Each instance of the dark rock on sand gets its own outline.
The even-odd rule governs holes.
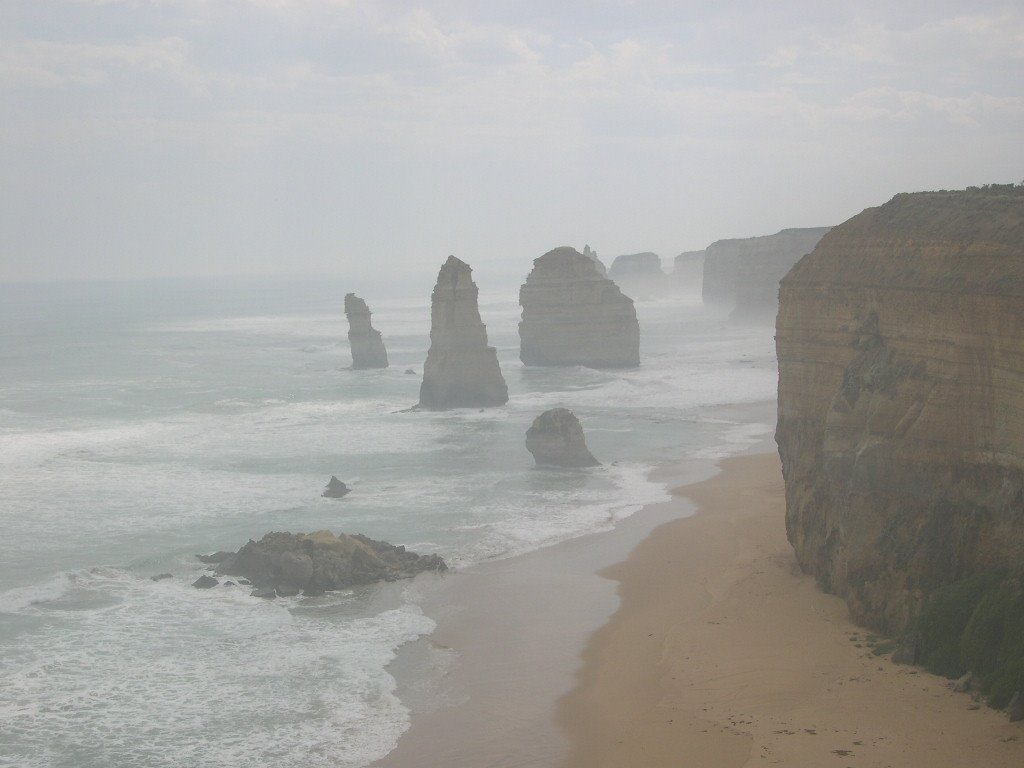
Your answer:
[[[600,464],[587,448],[582,428],[579,421],[572,411],[564,408],[556,408],[544,412],[536,418],[526,434],[526,446],[533,456],[537,464],[542,466],[581,467],[596,466]]]
[[[201,589],[208,589],[217,586],[219,583],[218,579],[205,574],[198,578],[192,585],[193,587]]]
[[[1006,709],[1010,722],[1018,722],[1024,720],[1024,695],[1019,691],[1014,693],[1009,702]]]
[[[381,581],[411,577],[423,571],[445,571],[447,566],[438,555],[421,556],[381,541],[376,541],[361,535],[334,534],[329,531],[319,531],[310,534],[279,532],[268,533],[258,542],[251,540],[233,556],[219,564],[217,573],[245,577],[256,587],[252,594],[259,596],[313,594]]]
[[[330,498],[341,498],[348,494],[351,490],[344,482],[340,481],[337,477],[332,475],[322,494],[323,497]]]

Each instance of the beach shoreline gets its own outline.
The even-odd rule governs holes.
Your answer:
[[[899,666],[872,652],[870,633],[850,622],[843,600],[820,592],[813,579],[800,571],[786,538],[784,488],[777,454],[733,457],[720,462],[721,474],[675,491],[696,503],[696,515],[664,524],[633,551],[627,560],[603,572],[618,582],[621,606],[588,643],[576,688],[559,702],[558,720],[569,737],[572,749],[560,768],[628,766],[689,766],[816,765],[857,766],[1019,766],[1024,764],[1024,728],[985,706],[970,710],[971,696],[952,692],[949,682],[912,667]]]

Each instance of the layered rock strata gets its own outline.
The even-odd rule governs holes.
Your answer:
[[[705,304],[714,304],[736,309],[733,319],[746,320],[771,320],[777,311],[778,282],[801,257],[811,252],[830,227],[787,229],[771,235],[750,238],[719,240],[706,248],[703,271],[702,296]]]
[[[258,594],[268,591],[276,595],[314,594],[382,581],[411,577],[421,572],[447,570],[443,559],[436,555],[421,556],[383,541],[376,541],[362,535],[334,534],[329,531],[318,531],[311,534],[279,532],[268,533],[257,542],[251,540],[236,553],[223,553],[216,567],[216,574],[241,577],[250,581]]]
[[[598,272],[589,258],[570,247],[559,247],[534,260],[534,266],[520,290],[520,303],[523,309],[519,330],[521,342],[520,357],[525,365],[548,366],[580,365],[597,368],[634,367],[639,366],[639,326],[633,302],[616,284]]]
[[[660,257],[651,251],[640,253],[617,256],[608,271],[608,277],[616,282],[627,295],[639,299],[648,299],[661,297],[668,292],[669,286],[667,277],[663,271]]]
[[[478,288],[472,279],[470,266],[451,255],[441,268],[432,296],[430,346],[424,368],[419,407],[434,409],[500,406],[508,401],[507,385],[500,371],[495,348],[488,345],[487,333],[478,311]]]
[[[556,408],[545,411],[535,419],[526,434],[526,446],[534,458],[538,466],[583,467],[597,466],[600,464],[588,450],[581,424],[573,412],[564,408]]]
[[[349,338],[354,369],[375,369],[388,367],[388,358],[380,333],[371,326],[371,314],[365,301],[354,294],[350,293],[345,296],[344,309],[349,325],[348,338]]]
[[[845,597],[854,618],[885,631],[900,632],[912,624],[930,593],[981,575],[1020,577],[1024,568],[1024,188],[1006,187],[898,195],[883,206],[866,210],[833,230],[782,280],[777,325],[779,380],[777,440],[785,475],[788,535],[802,567],[815,575],[823,588]]]

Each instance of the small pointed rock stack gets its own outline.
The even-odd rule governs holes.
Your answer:
[[[508,402],[508,390],[500,370],[495,348],[488,345],[486,329],[480,318],[478,303],[478,288],[472,279],[470,266],[451,255],[441,269],[432,295],[431,340],[421,385],[419,407],[434,409],[499,406]]]
[[[349,324],[348,338],[350,342],[353,364],[352,369],[375,369],[388,367],[387,353],[379,332],[371,326],[371,314],[365,301],[351,292],[345,295],[344,308]]]
[[[637,367],[639,363],[639,327],[633,301],[620,290],[616,284],[599,273],[590,258],[570,247],[559,247],[534,260],[534,266],[520,292],[520,301],[523,311],[519,328],[521,341],[520,358],[524,364],[541,366],[582,365],[596,368]]]
[[[534,420],[526,435],[526,446],[539,466],[584,467],[596,466],[600,464],[588,450],[580,422],[572,411],[564,408],[556,408],[544,412]]]

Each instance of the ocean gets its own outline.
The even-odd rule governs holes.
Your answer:
[[[508,406],[485,410],[413,411],[429,340],[429,284],[414,296],[372,295],[338,278],[0,285],[0,765],[21,767],[148,768],[194,765],[362,768],[391,750],[410,720],[388,667],[400,647],[434,630],[408,583],[383,584],[311,598],[261,600],[240,587],[197,590],[190,585],[204,570],[194,554],[233,549],[272,530],[356,532],[445,558],[451,569],[513,556],[608,528],[667,493],[648,473],[666,462],[725,457],[765,438],[774,425],[727,418],[718,406],[774,400],[778,376],[771,328],[733,326],[691,296],[639,303],[642,366],[628,371],[526,368],[518,361],[518,286],[481,287],[481,312],[511,393]],[[536,470],[523,441],[533,417],[556,405],[573,409],[601,466],[590,470]],[[352,289],[368,301],[392,364],[384,371],[352,371],[341,300]],[[354,489],[341,501],[319,496],[331,474]]]

